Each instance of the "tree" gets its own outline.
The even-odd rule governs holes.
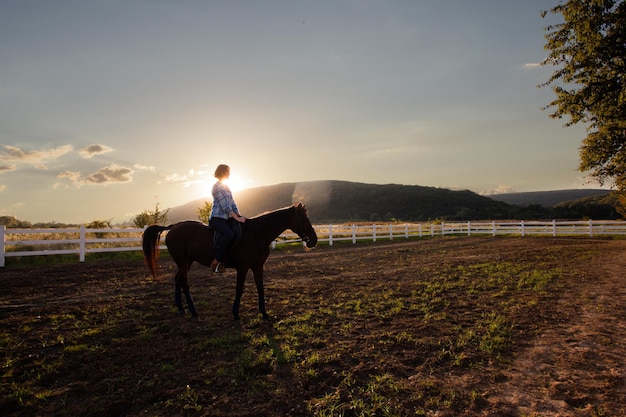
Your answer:
[[[111,229],[112,225],[111,220],[93,220],[93,221],[87,224],[85,224],[85,228],[88,229]],[[98,233],[95,233],[96,238],[102,238],[106,237],[106,233],[102,233],[96,232]]]
[[[12,216],[0,216],[0,226],[4,225],[8,228],[29,228],[32,226],[30,222],[24,221],[19,220]]]
[[[84,226],[88,229],[99,229],[112,228],[112,225],[111,220],[94,220]]]
[[[155,224],[161,224],[163,225],[167,222],[169,210],[161,211],[157,202],[154,211],[146,210],[140,213],[133,218],[134,225],[138,228],[142,228],[148,225]]]
[[[610,181],[621,195],[621,201],[626,211],[626,5],[624,0],[561,0],[558,5],[548,11],[541,12],[543,18],[549,13],[562,15],[564,22],[546,27],[546,49],[549,53],[543,64],[557,67],[548,81],[540,86],[550,86],[557,98],[546,107],[554,110],[549,117],[561,119],[567,115],[570,119],[565,126],[581,123],[587,124],[587,135],[581,146],[579,170],[590,173],[601,185]]]
[[[206,224],[208,224],[211,212],[212,212],[212,203],[205,201],[204,206],[197,209],[198,219],[202,222]]]

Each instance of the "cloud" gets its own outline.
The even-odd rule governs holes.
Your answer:
[[[96,172],[89,175],[85,180],[86,182],[94,184],[123,183],[132,181],[132,175],[133,171],[132,169],[115,165],[108,166],[110,167],[105,167]]]
[[[13,171],[17,168],[16,167],[15,165],[0,165],[0,174],[3,173]]]
[[[67,171],[63,171],[57,175],[57,178],[69,180],[72,184],[78,187],[81,185],[80,182],[81,176],[79,172]]]
[[[181,174],[175,173],[168,175],[164,178],[165,182],[176,183],[181,185],[186,188],[192,185],[202,183],[205,181],[199,177],[206,175],[206,171],[197,171],[191,168],[187,174]]]
[[[83,177],[80,172],[70,171],[64,171],[57,175],[57,178],[69,180],[74,186],[79,187],[83,185],[105,185],[117,183],[124,183],[132,181],[132,174],[134,171],[130,168],[119,166],[114,164],[107,167],[104,167],[95,172]]]
[[[480,192],[480,195],[486,196],[489,195],[493,195],[509,193],[514,193],[515,191],[512,187],[505,185],[500,184],[498,187],[487,190]]]
[[[164,178],[166,182],[182,182],[189,181],[189,177],[188,176],[183,174],[183,175],[176,173],[168,175]]]
[[[45,169],[43,162],[50,160],[56,159],[68,153],[73,151],[73,147],[70,145],[65,145],[43,151],[33,150],[23,150],[18,147],[8,145],[4,145],[4,151],[0,151],[0,160],[15,162],[20,162],[29,163],[41,169]]]
[[[136,169],[141,170],[145,170],[153,172],[157,169],[153,166],[147,166],[139,164],[135,164],[132,166]]]
[[[528,68],[532,68],[541,67],[541,63],[527,63],[523,65],[525,66],[523,67]]]
[[[88,159],[96,155],[109,152],[113,150],[113,149],[101,144],[93,144],[79,150],[80,153],[83,157]]]

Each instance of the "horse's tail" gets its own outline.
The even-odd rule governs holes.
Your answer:
[[[143,233],[142,245],[145,263],[153,277],[156,277],[156,273],[160,242],[160,236],[163,231],[171,229],[172,225],[167,226],[151,225],[145,229]]]

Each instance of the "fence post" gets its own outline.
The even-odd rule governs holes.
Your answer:
[[[405,238],[408,239],[409,237],[409,228],[408,224],[405,223]]]
[[[393,238],[393,225],[391,224],[389,224],[389,238],[392,242]]]
[[[592,237],[593,237],[593,220],[591,219],[589,219],[589,236]]]
[[[553,235],[552,233],[553,237],[556,237],[557,235],[556,221],[554,218],[552,221]]]
[[[441,236],[445,236],[445,222],[442,221],[441,224]]]
[[[521,223],[521,237],[525,237],[525,227],[524,220],[522,220]]]
[[[356,225],[354,224],[352,224],[352,243],[355,244],[356,244]]]
[[[495,237],[497,232],[496,226],[496,222],[494,221],[492,221],[492,236]]]
[[[86,237],[85,226],[81,224],[80,231],[80,247],[79,258],[79,262],[84,263],[85,261],[85,249],[86,245],[85,243]]]
[[[332,228],[332,224],[329,224],[329,235],[328,240],[329,242],[329,246],[332,246],[333,244],[333,237]]]
[[[467,235],[470,236],[471,236],[471,222],[469,221],[468,220],[467,225],[468,232]]]
[[[376,224],[373,224],[373,230],[372,234],[373,242],[376,242]]]
[[[431,237],[434,237],[435,230],[434,232],[435,227],[434,223],[431,223]]]
[[[0,267],[4,267],[5,265],[5,241],[6,227],[7,226],[4,225],[0,226]]]

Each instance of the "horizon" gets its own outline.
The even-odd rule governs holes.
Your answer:
[[[172,207],[210,195],[214,168],[222,162],[231,166],[233,190],[329,178],[373,184],[391,183],[473,191],[481,195],[563,189],[602,188],[578,171],[578,151],[586,134],[585,126],[563,127],[563,121],[553,120],[541,109],[555,99],[552,90],[536,87],[549,79],[553,69],[540,64],[546,58],[544,28],[559,21],[556,15],[541,19],[541,11],[554,6],[543,1],[501,2],[450,0],[442,3],[361,1],[285,2],[129,2],[118,0],[97,3],[60,0],[53,2],[1,2],[0,11],[0,53],[5,59],[0,71],[0,215],[37,222],[82,223],[105,219],[123,221],[155,206]]]
[[[273,187],[285,184],[292,184],[297,187],[300,184],[322,182],[345,182],[357,184],[372,185],[376,186],[395,185],[411,187],[418,187],[442,189],[446,189],[452,191],[474,191],[463,189],[453,189],[442,187],[437,187],[418,185],[391,183],[381,184],[369,183],[365,183],[357,181],[333,180],[314,180],[310,181],[288,182],[253,187],[243,188],[233,192],[233,195],[237,201],[238,193],[249,190],[268,187]],[[110,220],[113,225],[122,225],[132,223],[134,216],[123,219],[115,219],[108,217],[81,222],[82,221],[67,221],[45,220],[32,221],[31,219],[21,218],[15,216],[0,214],[0,217],[4,216],[13,217],[19,221],[25,221],[34,224],[67,224],[72,225],[85,224],[95,220]],[[474,193],[478,195],[491,198],[495,196],[502,195],[531,194],[536,193],[555,193],[571,191],[605,191],[610,192],[610,189],[602,188],[573,188],[571,189],[545,190],[490,194],[489,195]],[[168,210],[178,209],[195,202],[208,201],[212,202],[212,197],[209,195],[191,199],[191,200],[172,206],[167,207],[161,206],[161,209]],[[154,207],[147,207],[146,210],[154,210]]]

